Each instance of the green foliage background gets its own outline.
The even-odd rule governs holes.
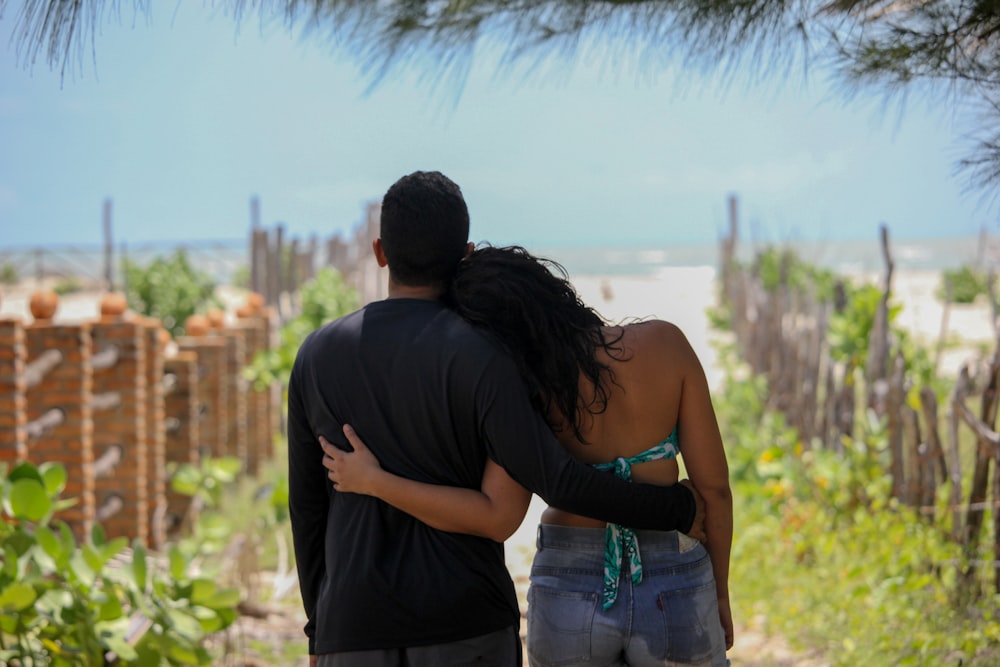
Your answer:
[[[726,372],[726,381],[713,396],[726,444],[735,498],[735,529],[730,591],[738,625],[788,638],[802,652],[834,666],[937,665],[985,666],[1000,664],[1000,598],[982,574],[973,594],[959,581],[969,565],[952,533],[946,486],[941,488],[935,512],[927,514],[902,505],[891,497],[886,423],[864,411],[855,437],[845,439],[842,454],[803,441],[780,413],[769,411],[767,380],[749,374],[732,344],[721,344],[719,359]],[[849,366],[860,380],[880,293],[876,287],[844,285],[844,306],[831,318],[828,339],[832,357]],[[921,386],[930,386],[943,399],[954,383],[933,375],[928,353],[893,323],[903,306],[890,303],[890,328],[914,381],[910,401]],[[775,254],[766,256],[758,274],[777,288]],[[988,529],[976,558],[991,561],[993,536]],[[726,327],[731,319],[723,306],[709,313],[716,326]],[[788,277],[808,275],[809,270],[794,268],[797,258],[783,270]]]
[[[0,464],[0,663],[14,665],[92,666],[110,663],[146,667],[165,665],[211,665],[215,660],[204,644],[208,636],[229,626],[237,617],[236,607],[241,597],[239,589],[220,587],[212,576],[193,574],[191,559],[177,544],[169,546],[164,564],[149,559],[145,547],[137,540],[130,545],[125,537],[108,540],[98,523],[86,540],[78,541],[65,522],[52,520],[55,512],[74,503],[60,497],[66,482],[66,470],[60,465],[23,463],[9,470]]]
[[[950,290],[950,302],[961,304],[972,304],[979,296],[988,296],[990,283],[996,280],[987,272],[968,265],[964,265],[956,269],[943,270],[941,282],[935,295],[942,301],[949,300],[949,288]]]
[[[314,330],[329,322],[358,308],[359,300],[356,291],[345,283],[340,273],[330,267],[319,270],[314,278],[303,285],[300,291],[301,313],[289,322],[280,330],[278,345],[274,348],[258,354],[245,371],[245,376],[261,391],[276,381],[286,388],[295,358],[302,341]]]
[[[184,250],[179,250],[169,257],[158,257],[144,268],[128,260],[124,262],[127,301],[131,309],[140,314],[160,319],[165,327],[174,336],[183,335],[185,319],[220,303],[214,297],[216,285],[211,277],[192,266]]]

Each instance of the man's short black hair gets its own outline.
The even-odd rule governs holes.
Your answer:
[[[382,201],[380,224],[381,242],[393,280],[409,286],[446,285],[452,279],[459,263],[465,254],[469,233],[469,213],[459,186],[440,172],[417,171],[401,178],[389,188]]]

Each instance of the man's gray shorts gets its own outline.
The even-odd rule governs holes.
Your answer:
[[[481,667],[522,667],[522,649],[517,626],[511,626],[495,632],[455,642],[425,646],[345,652],[319,655],[317,661],[318,667],[463,667],[467,665]]]

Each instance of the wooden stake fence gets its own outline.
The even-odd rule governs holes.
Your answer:
[[[977,391],[975,384],[976,368],[963,366],[941,419],[937,397],[928,386],[919,390],[919,410],[910,406],[907,398],[915,382],[889,329],[889,307],[894,267],[887,227],[880,228],[880,239],[885,269],[880,285],[881,295],[867,348],[863,378],[858,366],[832,358],[827,338],[831,317],[845,307],[844,286],[838,285],[833,299],[821,302],[814,293],[791,285],[784,265],[778,286],[764,286],[757,263],[745,268],[736,261],[738,238],[735,202],[731,202],[730,230],[720,243],[722,295],[732,314],[732,332],[740,354],[754,373],[766,377],[769,388],[768,407],[782,412],[801,436],[803,445],[844,452],[844,443],[859,436],[857,407],[862,404],[886,423],[892,496],[932,518],[938,487],[949,485],[948,533],[964,545],[966,561],[976,563],[987,508],[992,512],[995,539],[993,564],[995,589],[1000,590],[1000,436],[995,431],[1000,393],[1000,341],[983,374],[985,380]],[[967,501],[962,501],[962,424],[975,438],[974,467],[971,473],[971,490]],[[972,564],[964,575],[971,586],[975,573]],[[968,404],[978,397],[979,407],[975,412]]]

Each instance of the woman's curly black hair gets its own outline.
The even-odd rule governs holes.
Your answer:
[[[500,342],[512,356],[528,387],[534,406],[548,419],[554,430],[563,426],[552,417],[560,413],[581,443],[585,441],[580,432],[583,413],[598,414],[606,409],[609,383],[614,383],[613,370],[599,359],[597,352],[602,349],[612,356],[622,357],[621,334],[607,341],[601,328],[608,324],[595,310],[584,304],[569,281],[566,270],[555,261],[535,257],[521,246],[495,247],[487,245],[476,249],[461,262],[448,295],[449,303],[462,317]],[[584,377],[594,385],[595,392],[592,400],[581,400],[579,386]]]

